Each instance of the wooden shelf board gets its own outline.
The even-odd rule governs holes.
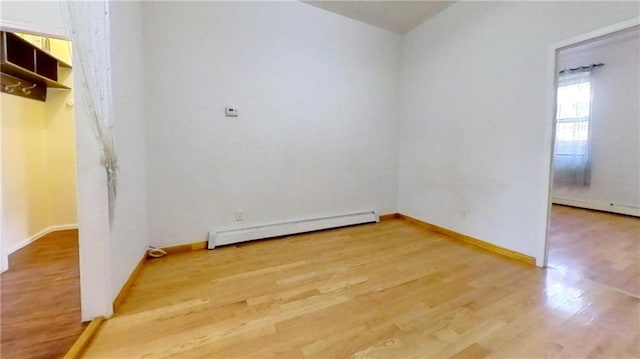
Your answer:
[[[29,70],[23,68],[10,62],[5,62],[0,65],[1,72],[16,76],[25,78],[27,80],[37,83],[44,83],[48,87],[52,88],[65,89],[69,89],[71,88],[63,84],[40,75]]]

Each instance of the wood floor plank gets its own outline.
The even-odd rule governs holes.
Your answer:
[[[115,316],[106,323],[85,354],[85,358],[243,358],[248,357],[343,358],[498,357],[640,357],[640,323],[636,320],[640,310],[639,298],[598,282],[582,270],[541,269],[448,240],[444,236],[397,219],[374,224],[325,231],[174,255],[150,261],[140,274]],[[633,244],[612,243],[607,259],[595,260],[600,264],[609,262],[619,251],[633,249]],[[580,221],[568,215],[565,230],[556,222],[555,233],[584,228]],[[614,260],[606,270],[625,271],[638,263],[618,263]],[[593,238],[603,234],[595,225],[590,225],[586,237]],[[625,223],[621,228],[624,237],[631,234],[634,225]],[[604,226],[611,230],[610,217],[606,217]],[[620,260],[633,260],[626,253]]]
[[[1,342],[0,355],[3,359],[18,358],[62,358],[87,326],[81,321],[80,306],[78,239],[77,230],[52,232],[14,253],[9,257],[10,269],[0,275],[1,289],[1,311],[0,330]]]
[[[554,205],[552,209],[550,228],[550,243],[549,266],[564,271],[576,272],[589,279],[633,294],[640,297],[640,222],[640,218],[623,215],[564,206]]]

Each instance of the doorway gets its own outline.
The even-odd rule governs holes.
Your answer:
[[[640,47],[640,27],[635,19],[557,47],[555,51],[556,77],[556,91],[553,134],[552,173],[550,184],[549,227],[545,265],[593,281],[640,298],[640,243],[637,236],[640,231],[640,123],[640,111],[638,107],[640,62],[638,51]]]
[[[2,357],[63,356],[82,331],[85,325],[81,323],[80,302],[76,169],[76,150],[71,43],[66,40],[18,31],[2,31],[2,112],[1,116],[2,158],[2,223],[0,240],[7,269],[1,276]]]

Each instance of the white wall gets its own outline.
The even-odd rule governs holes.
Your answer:
[[[396,212],[397,170],[396,84],[399,61],[399,36],[298,2],[152,2],[144,4],[146,74],[148,199],[149,237],[152,245],[163,246],[206,240],[208,230],[231,226],[273,222],[371,209],[384,213]],[[238,106],[240,117],[225,118],[225,106]],[[235,209],[244,210],[245,222],[234,222]]]
[[[586,205],[622,207],[640,208],[640,102],[639,81],[640,67],[639,44],[640,30],[636,29],[632,31],[627,31],[620,34],[580,46],[561,51],[558,58],[558,69],[572,68],[602,62],[605,66],[597,68],[592,73],[592,87],[593,91],[591,129],[591,184],[587,187],[565,186],[555,185],[553,189],[554,200],[573,201]]]
[[[98,316],[108,316],[112,314],[110,246],[111,236],[109,227],[107,189],[105,171],[100,162],[100,154],[90,121],[82,110],[81,98],[77,96],[75,100],[77,171],[78,215],[81,302],[82,321],[90,320]],[[81,90],[78,85],[83,73],[77,72],[74,80],[77,94]],[[77,63],[78,59],[74,57],[74,62]]]
[[[107,5],[109,13],[110,33],[112,112],[116,150],[119,160],[117,195],[113,225],[109,225],[107,190],[105,170],[100,161],[100,154],[96,139],[92,132],[91,122],[82,111],[76,112],[77,122],[78,175],[82,312],[83,321],[99,316],[110,316],[112,312],[112,303],[144,254],[148,243],[146,211],[146,172],[144,102],[143,97],[144,55],[141,44],[142,34],[141,2],[112,2]],[[104,14],[103,3],[96,3],[92,11]],[[81,60],[74,58],[74,64]],[[76,109],[84,107],[77,104]]]
[[[72,91],[50,90],[47,95],[47,100],[45,104],[47,175],[43,180],[47,182],[50,198],[50,226],[69,228],[77,225],[76,163],[75,140],[75,126],[73,114],[73,107],[67,105],[67,101],[73,100]]]
[[[0,15],[2,18],[2,25],[8,29],[26,31],[50,36],[65,37],[64,23],[60,13],[58,0],[46,1],[23,1],[3,0],[0,4]]]
[[[547,65],[548,47],[553,43],[639,15],[637,3],[560,2],[458,2],[407,34],[402,45],[400,146],[399,177],[399,212],[535,257],[541,265],[544,256],[549,170],[549,149],[552,119],[545,117],[547,71],[554,71]]]
[[[51,224],[51,198],[48,181],[47,134],[47,123],[45,115],[45,103],[8,94],[3,92],[0,96],[1,107],[0,124],[2,135],[2,166],[1,170],[3,191],[2,206],[3,221],[2,233],[3,247],[8,255],[28,243]]]
[[[118,195],[110,245],[111,261],[111,300],[115,298],[146,251],[148,243],[146,207],[146,142],[144,104],[144,69],[145,65],[142,42],[141,2],[111,2],[110,7],[111,33],[112,91],[114,125],[116,149],[119,156]]]

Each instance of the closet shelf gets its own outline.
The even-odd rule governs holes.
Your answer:
[[[2,31],[0,34],[0,73],[8,75],[17,81],[13,84],[4,84],[9,80],[3,81],[3,86],[0,88],[3,92],[42,101],[46,101],[46,90],[44,97],[40,95],[46,88],[52,88],[66,90],[71,88],[58,81],[58,75],[61,67],[67,68],[71,68],[71,65],[57,58],[17,35],[12,33]],[[40,91],[30,91],[37,87]],[[30,90],[22,91],[26,86]]]
[[[5,62],[0,64],[0,68],[2,73],[8,74],[20,79],[23,79],[30,82],[35,83],[42,83],[46,84],[46,87],[52,88],[67,89],[71,89],[71,88],[63,84],[46,77],[25,69],[22,67],[9,62]]]

